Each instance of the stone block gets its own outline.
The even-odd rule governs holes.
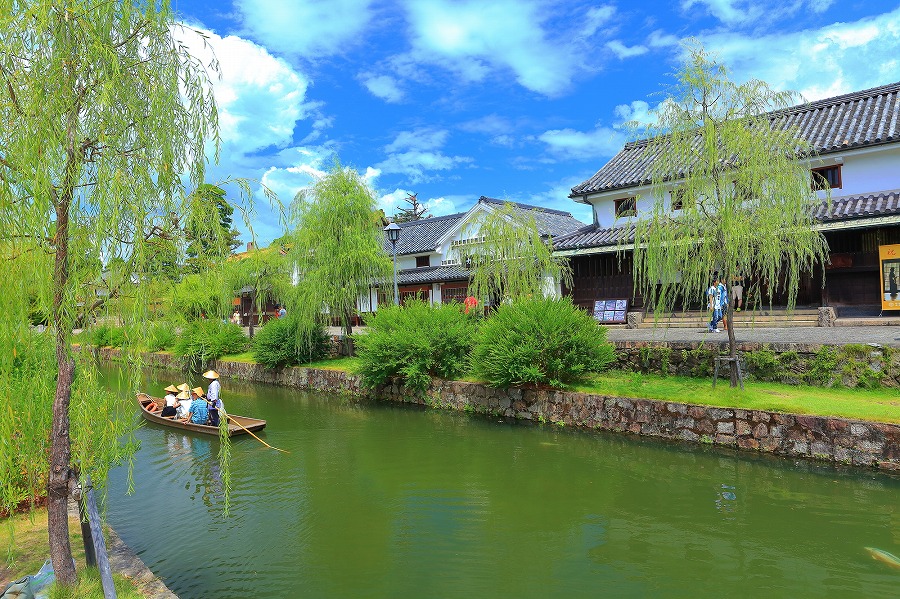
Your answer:
[[[733,410],[729,409],[721,408],[710,408],[708,411],[710,417],[717,421],[726,420],[730,420],[734,419],[735,415]]]
[[[690,406],[688,410],[688,415],[696,419],[701,419],[707,417],[707,410],[700,406]]]
[[[789,445],[790,449],[790,453],[794,455],[809,455],[809,445],[807,441],[801,440],[796,440]]]
[[[854,444],[853,449],[868,453],[877,454],[881,454],[884,449],[884,443],[879,441],[863,440],[859,440]]]
[[[742,436],[747,436],[751,435],[752,429],[750,423],[743,419],[737,419],[735,425],[736,423],[736,431],[737,435]]]
[[[679,430],[676,437],[683,440],[696,442],[700,439],[700,435],[690,430],[686,429],[681,429],[683,430]]]
[[[810,451],[813,456],[822,457],[830,457],[834,455],[834,448],[832,444],[822,441],[816,441],[810,444]]]
[[[855,437],[867,437],[870,433],[869,429],[866,425],[859,423],[852,423],[850,426],[850,433]]]
[[[734,422],[717,422],[716,427],[716,432],[718,433],[733,434],[735,431],[735,426]]]
[[[721,445],[732,446],[736,446],[736,438],[732,435],[718,433],[715,437],[715,443]]]
[[[759,422],[753,429],[753,434],[754,438],[758,439],[762,439],[768,436],[769,434],[768,428],[765,423]]]
[[[696,425],[696,430],[701,433],[710,434],[715,431],[715,424],[711,419],[705,418],[699,421]]]
[[[754,450],[758,450],[760,447],[760,443],[755,439],[751,437],[742,437],[737,440],[738,447],[742,449]]]

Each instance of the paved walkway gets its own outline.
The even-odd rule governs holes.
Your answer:
[[[900,326],[859,326],[855,327],[739,328],[735,329],[735,337],[738,342],[832,344],[836,345],[874,343],[881,345],[900,346]],[[705,328],[668,328],[659,327],[651,329],[609,329],[608,334],[609,341],[669,341],[682,342],[713,341],[728,342],[727,333],[707,333]]]

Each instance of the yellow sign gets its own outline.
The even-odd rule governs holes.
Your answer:
[[[886,245],[884,246],[879,246],[879,254],[881,269],[881,284],[882,310],[900,310],[900,245]]]

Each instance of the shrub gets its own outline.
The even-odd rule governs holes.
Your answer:
[[[177,343],[177,336],[175,328],[172,323],[165,321],[157,321],[151,325],[149,332],[147,345],[149,351],[154,352],[160,351],[172,348]]]
[[[475,318],[464,314],[459,304],[448,304],[431,306],[423,302],[410,302],[404,307],[393,306],[380,309],[366,320],[368,331],[354,338],[361,365],[359,371],[366,386],[373,387],[386,382],[392,377],[400,377],[408,388],[419,391],[427,389],[432,375],[451,380],[464,370],[476,331]]]
[[[323,327],[317,323],[310,321],[303,321],[298,317],[291,315],[284,318],[271,320],[256,332],[252,344],[252,351],[255,360],[269,368],[275,368],[310,362],[328,356],[328,337]]]
[[[472,356],[472,367],[475,374],[486,379],[492,386],[507,387],[514,385],[549,385],[555,387],[564,387],[584,379],[588,373],[602,370],[615,360],[614,347],[606,341],[606,328],[598,325],[590,315],[574,306],[568,298],[556,299],[526,299],[503,305],[481,326]]]
[[[243,352],[247,348],[248,340],[239,326],[213,319],[214,320],[196,320],[189,323],[184,327],[175,346],[175,354],[184,359],[188,367],[193,370],[199,370],[207,363],[224,355]]]
[[[112,347],[116,348],[121,347],[125,344],[126,336],[124,328],[104,324],[95,328],[92,333],[91,338],[92,343],[97,347]]]

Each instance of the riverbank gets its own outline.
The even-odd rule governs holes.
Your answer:
[[[900,472],[900,424],[741,407],[629,397],[598,390],[570,391],[531,389],[496,389],[477,382],[434,380],[425,394],[415,394],[401,385],[393,384],[370,390],[363,387],[359,376],[343,370],[305,367],[268,369],[259,364],[221,360],[212,365],[224,377],[298,388],[371,397],[375,399],[424,405],[595,430],[605,430],[769,453],[786,457],[811,459]],[[169,368],[178,367],[172,354],[148,354],[144,360],[148,365]],[[735,397],[737,393],[720,386],[724,397]],[[101,350],[107,360],[116,356],[115,350]]]
[[[6,555],[0,562],[0,590],[9,582],[37,572],[49,555],[46,508],[37,508],[31,512],[14,514],[10,520],[0,522],[0,546],[11,548],[12,566],[7,564]],[[150,570],[142,561],[120,538],[112,528],[106,527],[107,549],[118,596],[123,599],[151,598],[156,599],[178,599]],[[70,542],[76,563],[84,563],[84,551],[77,506],[72,502],[69,509],[69,522]],[[73,597],[95,597],[97,591],[102,595],[98,573],[80,569],[80,584],[73,593]]]

